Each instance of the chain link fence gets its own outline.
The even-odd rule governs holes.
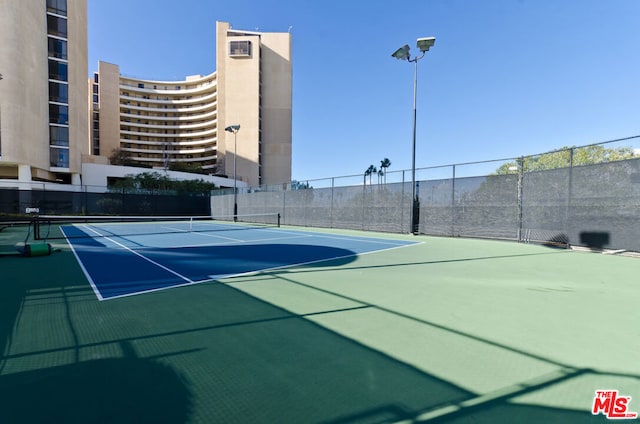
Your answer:
[[[640,149],[628,146],[640,136],[603,143],[564,149],[533,156],[416,169],[416,190],[419,233],[433,236],[485,238],[640,251]],[[280,213],[284,225],[365,230],[399,233],[411,233],[411,171],[396,171],[381,175],[337,177],[299,182],[282,186],[268,186],[242,190],[236,195],[239,214]],[[216,191],[210,200],[213,216],[233,214],[234,196],[232,191]]]

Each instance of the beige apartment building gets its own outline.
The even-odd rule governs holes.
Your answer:
[[[30,183],[36,181],[80,184],[80,177],[82,156],[88,154],[89,127],[87,93],[88,58],[87,33],[87,0],[30,0],[26,1],[0,0],[0,73],[3,77],[0,81],[0,181],[8,180],[20,183],[20,188],[31,188]]]
[[[215,178],[226,186],[232,186],[234,174],[242,185],[281,184],[291,180],[291,145],[292,89],[291,38],[289,33],[270,33],[236,30],[225,22],[216,22],[217,42],[212,48],[216,55],[216,70],[205,76],[189,76],[179,81],[156,81],[129,77],[117,65],[100,62],[93,78],[88,78],[87,0],[0,0],[0,76],[0,186],[40,187],[39,182],[50,184],[81,185],[98,168],[106,184],[108,176],[120,177],[125,172],[122,166],[109,166],[114,151],[119,151],[134,173],[150,169],[180,169],[188,165],[210,175],[224,175],[229,178]],[[224,130],[231,125],[241,126],[236,134]]]
[[[106,158],[119,151],[121,160],[137,166],[161,169],[178,169],[179,165],[187,165],[201,169],[208,174],[234,176],[251,186],[287,183],[291,178],[291,129],[292,103],[291,41],[289,33],[264,33],[232,29],[228,23],[217,21],[216,71],[208,75],[189,76],[179,81],[163,81],[134,78],[122,73],[118,65],[101,62],[92,82],[92,154]],[[231,125],[240,125],[240,129],[235,133],[224,130]]]

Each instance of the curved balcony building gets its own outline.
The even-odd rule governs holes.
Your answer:
[[[101,62],[93,82],[92,154],[113,158],[116,151],[120,160],[132,165],[161,169],[175,169],[196,168],[208,174],[224,174],[252,185],[288,183],[291,178],[291,45],[289,33],[263,33],[231,29],[228,23],[217,22],[216,59],[218,70],[206,76],[191,76],[179,81],[161,81],[136,78],[121,74],[118,65]],[[241,129],[235,136],[223,130],[230,125],[240,125]]]
[[[167,168],[172,164],[178,163],[195,164],[207,173],[216,173],[217,148],[217,104],[216,77],[215,73],[205,77],[191,77],[179,82],[154,81],[144,80],[121,76],[119,84],[120,148],[134,162],[158,168]]]

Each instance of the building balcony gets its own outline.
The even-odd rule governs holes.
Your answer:
[[[185,132],[174,134],[157,133],[153,132],[147,132],[131,130],[120,130],[121,135],[126,135],[134,137],[174,138],[190,138],[203,137],[211,135],[217,135],[217,127],[203,131],[193,132]],[[136,125],[132,125],[128,123],[124,124],[130,127],[136,127]]]
[[[217,94],[209,97],[176,100],[150,99],[133,97],[124,95],[120,95],[120,108],[159,113],[193,113],[217,108]]]
[[[214,120],[217,115],[217,111],[218,110],[214,109],[206,113],[195,115],[164,116],[156,115],[141,115],[129,113],[120,113],[121,123],[123,118],[135,119],[136,120],[140,119],[158,121],[184,122],[191,121]],[[170,115],[166,110],[162,110],[164,111],[163,115]],[[127,108],[130,109],[135,109],[133,108]]]
[[[146,123],[123,121],[121,119],[120,125],[132,128],[128,131],[136,130],[147,129],[156,131],[150,131],[147,133],[152,134],[159,133],[164,134],[163,131],[172,130],[183,132],[187,130],[192,130],[217,128],[217,120],[193,123],[181,123],[178,125],[168,125],[167,122],[150,123]],[[179,134],[171,134],[175,136]]]
[[[217,145],[217,137],[200,140],[171,141],[157,140],[144,140],[120,139],[121,146],[123,144],[137,145],[160,146],[164,146],[168,144],[172,146],[177,146],[181,147],[190,146],[198,146]]]

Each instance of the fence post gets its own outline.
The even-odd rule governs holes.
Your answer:
[[[286,201],[287,191],[286,189],[283,193],[283,197],[282,212],[283,223],[286,225],[287,224],[286,213]]]
[[[523,200],[524,166],[524,157],[522,157],[517,160],[518,173],[517,186],[518,193],[517,194],[518,219],[518,223],[517,236],[518,242],[523,242]]]
[[[335,176],[334,178],[333,176],[331,179],[331,195],[330,214],[330,228],[334,228],[333,222],[333,218],[334,198]]]
[[[366,204],[365,200],[366,194],[366,177],[364,177],[363,191],[362,200],[362,210],[361,229],[364,230],[365,228],[365,210]]]
[[[565,226],[564,231],[566,235],[566,242],[568,247],[570,244],[570,232],[571,214],[572,192],[573,169],[574,149],[572,146],[569,150],[569,167],[568,186],[568,190],[566,206],[565,215]]]
[[[452,165],[452,189],[451,212],[451,232],[450,236],[453,237],[455,236],[455,217],[456,213],[455,204],[455,197],[456,177],[456,164]]]
[[[401,233],[405,227],[404,226],[404,212],[405,214],[404,207],[404,201],[405,181],[405,172],[406,171],[402,170],[402,183],[401,188],[402,186],[401,195],[401,221],[400,225]]]

